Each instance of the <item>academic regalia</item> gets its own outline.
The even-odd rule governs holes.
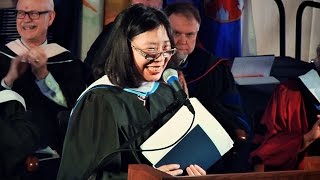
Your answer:
[[[100,86],[95,87],[91,90],[83,94],[73,110],[66,135],[62,157],[58,175],[58,180],[77,179],[87,179],[92,172],[105,157],[116,150],[127,140],[132,137],[153,120],[162,113],[166,111],[166,108],[174,102],[173,94],[171,89],[168,85],[161,83],[154,83],[153,92],[149,92],[144,107],[144,101],[133,91],[122,89],[112,85]],[[117,153],[110,163],[105,166],[102,179],[114,179],[118,178],[127,179],[128,164],[133,164],[142,163],[152,165],[142,156],[141,152],[127,151],[125,152]],[[139,146],[165,122],[174,114],[171,111],[167,116],[160,121],[160,125],[154,127],[147,131],[132,144],[128,149],[139,149]],[[107,75],[96,81],[108,82]]]
[[[309,131],[316,119],[316,112],[309,102],[310,102],[301,92],[301,87],[297,81],[292,80],[281,84],[276,88],[268,104],[262,117],[261,122],[267,129],[266,133],[261,135],[256,135],[255,142],[259,144],[258,148],[251,153],[253,164],[258,163],[263,163],[266,171],[279,170],[293,170],[297,168],[302,158],[305,154],[305,152],[300,152],[303,145],[303,135]],[[311,149],[308,147],[307,151]]]
[[[44,146],[50,145],[51,146],[58,146],[52,148],[62,148],[60,146],[58,130],[59,123],[57,119],[57,113],[61,111],[71,109],[73,106],[77,98],[86,87],[86,78],[85,73],[86,69],[84,65],[81,61],[74,58],[68,50],[57,53],[49,51],[48,63],[53,63],[47,65],[48,70],[52,75],[57,83],[58,83],[67,103],[68,108],[63,107],[46,97],[40,90],[35,81],[36,79],[30,68],[18,79],[14,83],[12,89],[21,95],[25,100],[29,111],[32,111],[33,121],[38,127],[41,133],[41,145]],[[7,45],[0,48],[1,51],[7,54],[15,57],[18,54],[22,54],[28,50],[21,42],[20,40],[16,40],[7,44]],[[0,54],[0,77],[2,80],[9,70],[11,59],[5,55]],[[61,48],[58,44],[54,44]]]
[[[238,128],[249,132],[250,128],[247,122],[241,106],[240,97],[239,93],[235,84],[234,79],[226,60],[220,60],[204,50],[200,48],[196,47],[192,53],[187,58],[184,64],[181,65],[181,69],[184,73],[188,88],[190,97],[196,97],[220,123],[234,139],[234,130]]]
[[[208,173],[226,173],[247,172],[249,169],[248,161],[250,148],[250,142],[238,139],[235,134],[235,129],[243,129],[249,136],[250,132],[250,127],[248,124],[247,119],[243,111],[240,99],[240,95],[238,91],[232,74],[228,65],[228,61],[225,59],[219,59],[201,48],[196,47],[192,53],[188,55],[187,59],[185,61],[180,67],[183,72],[184,73],[188,88],[190,97],[196,97],[204,106],[219,122],[235,142],[234,147],[217,162],[212,167],[208,169]]]
[[[25,110],[23,103],[21,103],[16,99],[10,97],[20,95],[15,95],[15,93],[9,90],[0,90],[0,179],[4,180],[8,179],[9,180],[19,179],[19,175],[24,174],[24,162],[28,154],[30,154],[35,151],[38,144],[40,136],[38,130],[32,123],[31,113]]]

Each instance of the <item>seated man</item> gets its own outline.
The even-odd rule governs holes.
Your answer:
[[[292,80],[281,84],[277,87],[261,119],[261,124],[266,127],[266,132],[260,135],[256,135],[255,139],[255,143],[261,145],[251,153],[252,161],[254,167],[254,171],[267,171],[292,170],[297,169],[301,161],[306,154],[306,153],[314,155],[319,155],[320,153],[319,149],[320,145],[319,141],[315,142],[316,140],[320,138],[320,118],[318,110],[315,108],[314,103],[304,92],[301,85],[299,85],[298,81]]]
[[[185,76],[190,97],[196,97],[220,123],[234,140],[236,142],[235,147],[232,152],[228,152],[230,156],[239,156],[234,159],[227,156],[226,154],[224,158],[229,159],[227,164],[221,162],[221,167],[215,167],[213,171],[221,173],[226,172],[242,172],[247,170],[245,164],[241,164],[241,166],[236,167],[235,159],[241,158],[247,165],[248,152],[245,153],[246,155],[240,153],[241,149],[238,145],[241,141],[243,143],[247,138],[250,128],[247,122],[241,106],[240,97],[232,75],[230,69],[226,64],[226,60],[220,60],[201,48],[196,47],[196,41],[201,22],[200,16],[198,10],[194,8],[191,4],[185,3],[175,3],[168,6],[164,9],[168,16],[174,32],[174,38],[177,51],[172,60],[173,66],[181,70]]]
[[[32,120],[30,111],[26,111],[24,99],[18,94],[13,91],[4,89],[0,87],[0,179],[14,179],[19,177],[23,171],[19,171],[19,167],[23,169],[25,160],[28,154],[30,154],[35,151],[38,146],[39,140],[39,133],[37,128],[32,124],[31,120]]]
[[[42,147],[50,146],[59,151],[62,147],[62,137],[59,137],[59,123],[56,117],[58,112],[71,109],[79,95],[86,87],[85,66],[81,61],[74,58],[69,51],[57,44],[48,44],[47,39],[47,30],[52,23],[55,17],[54,6],[53,0],[18,0],[16,15],[16,26],[21,38],[11,42],[0,48],[0,71],[1,87],[13,90],[20,94],[25,100],[28,110],[32,111],[32,119],[34,123],[40,130],[40,139]]]

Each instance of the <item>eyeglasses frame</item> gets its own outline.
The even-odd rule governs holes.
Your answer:
[[[38,20],[42,14],[44,14],[52,12],[53,11],[48,10],[44,11],[30,11],[16,10],[15,12],[17,20],[18,19],[24,19],[26,16],[27,14],[28,16],[31,20]],[[24,14],[23,18],[21,17],[22,18],[18,18],[18,14],[19,12],[23,12]],[[32,17],[31,13],[32,14],[36,14],[37,16],[37,18]]]
[[[142,56],[147,60],[150,61],[154,61],[160,57],[162,55],[164,58],[164,53],[170,53],[170,57],[174,55],[176,52],[176,48],[172,48],[172,49],[160,52],[157,52],[156,56],[154,57],[150,57],[154,55],[151,55],[145,52],[141,49],[133,45],[131,41],[131,47],[135,50]]]

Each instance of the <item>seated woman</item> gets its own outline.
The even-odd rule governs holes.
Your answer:
[[[30,120],[31,120],[30,112],[26,111],[25,107],[24,100],[21,96],[13,91],[5,89],[0,89],[0,179],[17,179],[23,174],[24,164],[26,157],[37,149],[40,139],[38,130],[35,127]]]
[[[105,69],[106,75],[96,81],[80,97],[71,115],[67,132],[65,139],[61,162],[58,175],[58,180],[79,179],[110,179],[127,179],[128,164],[135,164],[139,163],[150,164],[140,152],[136,151],[143,142],[159,128],[153,126],[136,140],[127,147],[123,147],[127,142],[155,119],[160,114],[166,111],[167,107],[175,101],[172,89],[166,84],[157,82],[160,78],[171,57],[175,51],[172,33],[168,19],[161,11],[138,4],[130,7],[121,12],[116,18],[110,39],[106,43],[105,54],[107,54]],[[157,168],[172,175],[180,175],[182,171],[177,164],[169,164]],[[205,175],[205,171],[197,165],[190,165],[187,169],[188,175]],[[165,123],[173,114],[168,114],[159,125]]]
[[[312,101],[304,90],[299,81],[293,80],[280,84],[276,89],[262,117],[261,122],[266,128],[266,132],[261,136],[256,136],[255,140],[259,144],[258,148],[251,153],[252,162],[254,166],[254,171],[292,170],[297,169],[299,166],[304,156],[311,152],[316,148],[311,146],[317,146],[318,155],[320,154],[319,145],[319,141],[315,141],[320,138],[320,116]]]

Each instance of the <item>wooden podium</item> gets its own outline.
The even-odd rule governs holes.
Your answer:
[[[141,164],[133,164],[129,165],[128,174],[128,180],[176,180],[180,179],[195,180],[195,179],[200,180],[246,180],[250,179],[259,180],[275,180],[273,179],[282,180],[320,180],[320,170],[305,170],[285,171],[263,172],[241,173],[220,174],[216,174],[203,176],[172,176],[155,169],[147,165]]]

